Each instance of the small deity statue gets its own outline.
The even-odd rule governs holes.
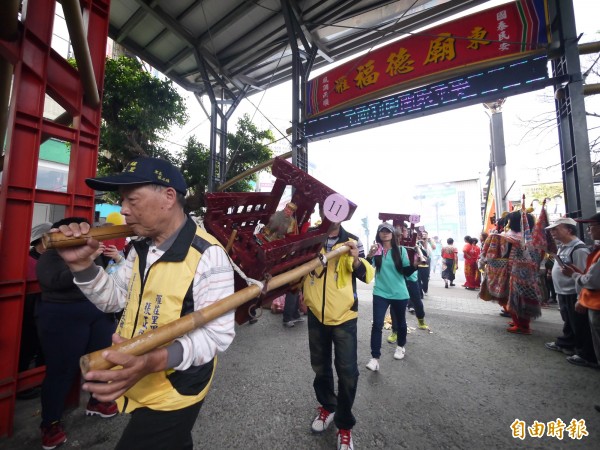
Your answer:
[[[255,234],[255,238],[260,245],[264,243],[284,238],[287,234],[298,234],[298,226],[295,214],[297,207],[294,203],[290,202],[286,204],[285,208],[272,214],[267,225],[261,229],[259,233]]]

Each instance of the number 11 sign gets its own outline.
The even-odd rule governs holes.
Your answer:
[[[323,204],[323,209],[325,217],[332,222],[337,223],[343,222],[348,216],[350,209],[347,199],[338,193],[335,193],[328,196],[325,200]]]

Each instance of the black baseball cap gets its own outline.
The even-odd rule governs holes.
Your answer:
[[[576,222],[585,223],[600,223],[600,213],[596,213],[587,219],[582,219],[584,218],[579,219],[575,219]]]
[[[121,174],[98,178],[87,178],[85,181],[90,188],[100,191],[114,191],[118,190],[119,186],[133,186],[147,184],[155,184],[173,188],[178,192],[184,195],[186,194],[187,186],[185,181],[179,170],[168,161],[163,159],[147,157],[141,157],[129,162]]]

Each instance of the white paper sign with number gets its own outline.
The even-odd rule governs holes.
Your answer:
[[[325,200],[323,204],[323,209],[325,217],[332,222],[337,223],[342,222],[347,219],[350,209],[349,203],[346,198],[339,194],[335,193],[328,196]]]

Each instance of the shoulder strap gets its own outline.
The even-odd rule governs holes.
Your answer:
[[[572,255],[576,250],[584,248],[587,248],[587,245],[584,243],[580,243],[572,247],[571,251],[569,252],[567,256],[569,260],[568,262],[571,263],[573,263]]]

